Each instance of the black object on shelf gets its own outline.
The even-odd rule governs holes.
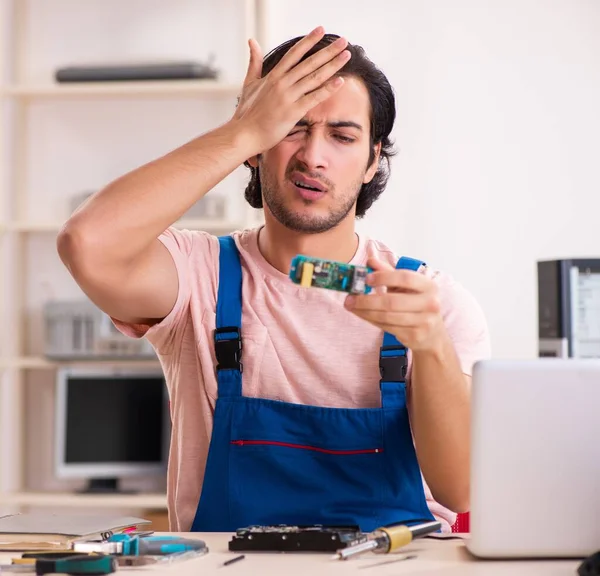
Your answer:
[[[133,494],[137,492],[134,490],[124,490],[120,487],[118,478],[90,478],[86,486],[82,489],[78,490],[78,493],[83,494]]]
[[[192,61],[174,61],[172,62],[140,63],[134,63],[118,65],[93,65],[87,66],[81,65],[64,67],[57,70],[55,76],[56,82],[63,83],[126,81],[167,80],[180,80],[217,79],[218,71],[209,64]]]

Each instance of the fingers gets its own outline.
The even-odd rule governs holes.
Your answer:
[[[244,82],[244,86],[255,80],[260,79],[262,74],[262,52],[257,41],[251,38],[248,42],[250,51],[250,57],[246,76]]]
[[[409,328],[420,327],[426,322],[425,314],[417,312],[394,312],[374,310],[359,310],[361,311],[352,310],[356,315],[374,324],[380,325],[384,324],[395,327],[397,329],[400,327]]]
[[[298,106],[302,114],[324,101],[341,88],[344,83],[344,79],[341,77],[335,77],[316,90],[302,97],[298,102]]]
[[[440,317],[434,314],[418,313],[390,313],[374,311],[356,313],[357,316],[384,331],[394,335],[408,347],[414,350],[418,348],[422,348],[425,343],[439,334],[440,326],[443,326],[443,322]]]
[[[305,60],[296,65],[286,76],[286,82],[292,85],[302,80],[307,76],[317,71],[322,67],[333,60],[344,51],[349,42],[344,38],[338,38],[336,41],[318,51]],[[334,73],[323,79],[322,83]]]
[[[327,99],[343,85],[343,79],[332,78],[347,62],[350,58],[350,53],[345,49],[348,43],[345,38],[340,38],[326,47],[319,50],[304,61],[300,62],[305,55],[324,37],[324,29],[319,26],[292,46],[277,65],[272,69],[268,76],[272,81],[276,81],[278,89],[285,91],[293,86],[292,100],[299,103],[298,111],[302,114]],[[260,76],[257,65],[250,62],[246,83]],[[254,53],[251,46],[251,59],[254,60]]]
[[[396,313],[413,312],[435,312],[439,311],[438,301],[428,294],[419,294],[385,294],[380,296],[372,295],[359,295],[351,297],[347,297],[345,304],[348,309],[358,313],[365,311],[387,311]]]
[[[424,292],[432,289],[432,280],[422,274],[407,270],[387,269],[385,270],[375,271],[369,274],[367,278],[367,284],[372,287],[387,287],[389,289],[406,292]]]
[[[381,270],[395,270],[395,268],[388,263],[379,259],[375,257],[370,257],[367,261],[367,266],[371,268],[376,271]]]
[[[328,81],[347,63],[351,56],[349,51],[344,51],[326,64],[311,72],[294,85],[292,89],[296,97],[299,98],[317,89]]]
[[[320,25],[295,44],[283,57],[278,64],[274,67],[270,73],[270,76],[274,78],[278,78],[282,76],[297,64],[306,53],[323,38],[325,33],[323,28]]]

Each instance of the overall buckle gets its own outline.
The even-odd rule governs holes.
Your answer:
[[[408,369],[407,349],[403,346],[393,345],[395,346],[381,346],[380,351],[379,366],[381,381],[390,382],[405,382]],[[390,351],[394,350],[405,353],[392,356],[383,355],[383,351]]]
[[[230,369],[242,371],[243,367],[241,360],[242,352],[242,341],[239,328],[233,326],[229,327],[216,328],[214,332],[215,351],[217,362],[217,371]],[[227,334],[231,337],[216,338],[220,334]]]

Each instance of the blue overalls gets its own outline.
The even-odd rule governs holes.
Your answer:
[[[242,350],[241,303],[242,273],[238,250],[232,236],[220,237],[220,269],[216,315],[215,346],[217,362],[218,393],[212,434],[202,492],[191,530],[203,532],[232,532],[251,525],[358,525],[363,532],[397,522],[411,524],[434,520],[426,502],[422,479],[413,444],[405,396],[406,348],[391,334],[385,333],[380,353],[381,391],[381,408],[329,408],[242,396]],[[408,258],[400,258],[396,268],[418,269],[421,262]]]

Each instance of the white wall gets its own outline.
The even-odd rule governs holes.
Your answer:
[[[391,0],[366,3],[362,0],[304,0],[300,2],[269,1],[268,49],[293,36],[305,34],[318,24],[363,46],[373,61],[387,74],[396,91],[398,116],[394,137],[400,151],[393,164],[393,174],[388,189],[359,227],[403,253],[422,258],[454,275],[474,293],[485,310],[490,326],[495,357],[524,357],[537,355],[537,295],[535,263],[537,259],[576,256],[600,257],[599,211],[600,207],[600,3],[596,0]]]

